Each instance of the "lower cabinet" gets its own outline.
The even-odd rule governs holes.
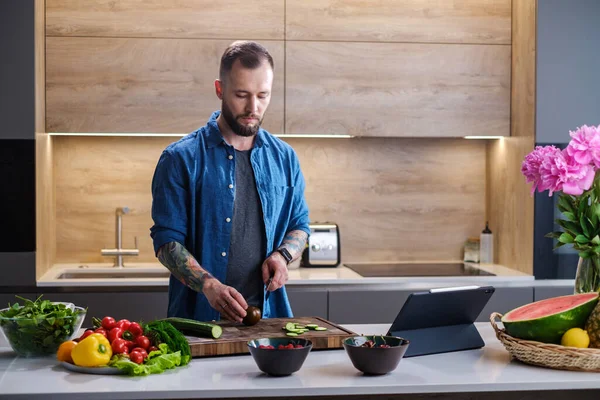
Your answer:
[[[574,294],[574,285],[564,286],[542,287],[538,287],[534,288],[534,299],[535,301],[561,296]]]
[[[504,314],[513,309],[529,303],[533,302],[534,292],[534,287],[524,287],[512,288],[508,288],[497,288],[477,319],[478,322],[489,322],[489,319],[492,312],[496,312]]]
[[[71,302],[78,306],[87,307],[87,314],[83,326],[88,327],[92,325],[92,318],[96,317],[100,318],[109,315],[117,319],[127,319],[131,321],[149,321],[155,319],[167,317],[168,296],[168,292],[95,292],[83,293],[45,293],[43,298],[53,301],[62,301]]]
[[[307,289],[290,287],[286,287],[286,291],[288,296],[294,317],[319,317],[327,319],[328,317],[328,289]]]
[[[335,323],[344,324],[392,324],[395,318],[410,294],[418,290],[379,290],[375,291],[367,290],[329,290],[329,312],[328,319]],[[492,312],[505,313],[515,308],[533,301],[533,287],[524,287],[522,288],[497,288],[477,319],[476,322],[487,322]]]
[[[367,324],[392,323],[404,303],[408,297],[413,291],[397,290],[329,290],[329,312],[328,319],[333,322],[339,324]]]

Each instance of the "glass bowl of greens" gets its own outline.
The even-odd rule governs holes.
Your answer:
[[[71,303],[53,302],[46,300],[41,300],[41,296],[34,301],[17,296],[24,304],[15,303],[6,308],[0,310],[0,328],[11,347],[20,357],[38,357],[56,354],[58,348],[62,342],[72,339],[78,332],[86,316],[86,309],[76,306]]]

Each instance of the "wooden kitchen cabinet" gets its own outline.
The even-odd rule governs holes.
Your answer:
[[[330,290],[329,295],[329,314],[328,319],[338,324],[371,324],[382,323],[391,324],[410,294],[419,290]],[[528,286],[523,288],[496,288],[495,292],[476,320],[478,322],[487,322],[491,313],[496,312],[505,313],[517,307],[533,301],[533,288]],[[421,290],[428,290],[428,287]]]
[[[457,45],[441,44],[288,41],[286,42],[285,107],[285,134],[348,134],[358,136],[410,137],[461,137],[469,135],[510,136],[510,85],[511,49],[509,45]]]
[[[46,37],[46,118],[48,132],[78,133],[82,132],[153,133],[189,133],[205,125],[212,112],[220,109],[221,103],[215,94],[214,81],[218,76],[220,57],[232,40],[216,39],[190,39],[91,37]],[[273,83],[273,95],[263,127],[275,135],[283,132],[284,102],[284,41],[270,41],[265,44],[274,59],[276,71]]]
[[[84,326],[91,326],[93,317],[103,318],[105,316],[109,315],[117,319],[127,319],[131,321],[149,321],[155,319],[167,317],[168,295],[168,291],[162,292],[117,292],[63,293],[52,293],[44,294],[44,299],[55,301],[62,301],[71,302],[78,306],[87,307],[88,309]]]
[[[328,293],[327,289],[307,289],[290,287],[286,287],[286,291],[289,299],[293,314],[296,317],[302,317],[315,316],[327,319],[328,317]]]

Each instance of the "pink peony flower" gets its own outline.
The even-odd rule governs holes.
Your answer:
[[[600,168],[600,124],[598,127],[583,125],[574,132],[570,131],[571,140],[567,148],[568,155],[574,158],[576,162],[583,165],[587,165],[593,162],[593,163],[596,168]]]
[[[538,191],[549,190],[549,196],[558,191],[562,191],[567,194],[574,195],[581,195],[584,191],[589,189],[593,183],[595,175],[595,170],[593,165],[584,165],[580,163],[565,149],[561,152],[555,154],[544,158],[540,167],[540,182],[538,185]]]
[[[526,156],[522,164],[521,171],[526,178],[527,183],[533,182],[531,190],[531,194],[535,193],[536,187],[540,193],[548,188],[541,188],[541,167],[544,160],[553,158],[559,156],[562,151],[554,146],[537,146],[533,151]]]

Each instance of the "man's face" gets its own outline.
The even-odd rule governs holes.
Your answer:
[[[265,59],[257,69],[247,69],[237,60],[233,65],[232,69],[224,82],[216,81],[217,96],[222,100],[222,114],[225,120],[234,133],[241,136],[249,137],[255,135],[258,131],[270,101],[273,78],[273,71],[270,65]]]

